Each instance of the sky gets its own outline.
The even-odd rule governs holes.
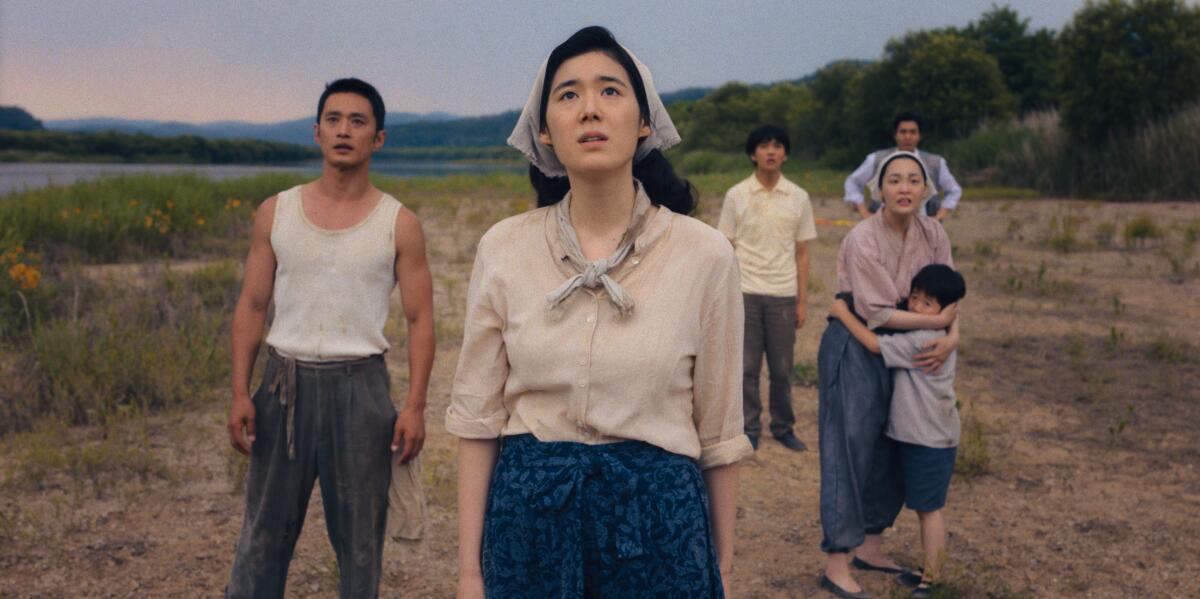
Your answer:
[[[580,27],[601,23],[650,67],[660,92],[737,81],[760,83],[803,77],[835,59],[879,59],[887,40],[913,30],[970,23],[990,8],[994,0],[693,0],[493,1],[321,2],[309,0],[206,0],[199,2],[144,0],[0,0],[0,105],[20,105],[39,119],[106,117],[203,122],[226,120],[272,122],[311,116],[325,81],[353,75],[376,84],[390,112],[448,112],[461,115],[489,114],[521,107],[526,99],[535,70],[551,49]],[[1035,28],[1062,29],[1084,0],[1012,0],[1008,3]]]

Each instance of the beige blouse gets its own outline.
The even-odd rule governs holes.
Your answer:
[[[936,263],[953,267],[950,242],[941,224],[935,219],[922,215],[914,216],[904,237],[889,227],[883,218],[884,210],[880,210],[856,225],[844,238],[840,247],[837,267],[838,291],[853,293],[855,312],[865,320],[871,330],[880,327],[890,319],[898,302],[909,295],[912,277],[923,267]]]
[[[482,439],[529,433],[542,441],[570,441],[594,444],[636,439],[697,460],[702,469],[733,463],[753,453],[743,429],[741,391],[743,311],[738,269],[733,250],[720,233],[699,221],[661,208],[651,208],[638,226],[632,253],[609,273],[634,299],[633,312],[622,318],[602,289],[581,289],[552,310],[545,296],[574,274],[565,258],[552,208],[540,208],[505,220],[492,227],[479,242],[468,293],[464,339],[446,418],[447,431],[459,437]]]

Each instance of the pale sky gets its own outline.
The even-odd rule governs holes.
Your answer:
[[[624,0],[566,1],[320,2],[309,0],[206,0],[195,2],[148,0],[0,0],[0,105],[20,105],[41,120],[103,116],[196,122],[223,120],[270,122],[310,116],[325,81],[355,75],[376,84],[391,112],[445,112],[477,116],[521,107],[536,69],[551,49],[583,25],[602,24],[649,66],[661,92],[693,86],[715,86],[730,81],[765,82],[802,77],[834,59],[879,59],[886,40],[912,30],[969,23],[990,8],[992,0],[862,0],[730,1]],[[1084,0],[1013,0],[1009,3],[1036,28],[1062,29]]]

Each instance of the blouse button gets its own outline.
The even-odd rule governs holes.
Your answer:
[[[585,381],[581,381],[577,384],[581,388],[586,388],[587,386],[587,382]]]
[[[586,322],[591,323],[593,322],[594,318],[592,315],[590,315],[586,317]]]
[[[640,259],[639,258],[635,258],[632,260],[632,264],[636,266],[637,265],[640,263]]]

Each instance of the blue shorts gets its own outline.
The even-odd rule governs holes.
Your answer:
[[[905,504],[911,509],[921,512],[932,512],[944,507],[956,459],[957,447],[936,448],[897,441],[903,477]]]

